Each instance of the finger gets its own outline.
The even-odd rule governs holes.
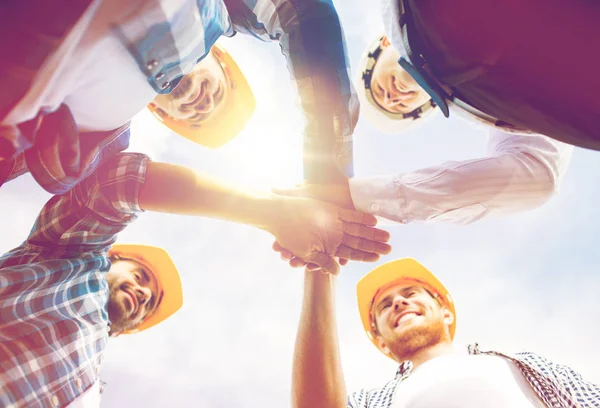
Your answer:
[[[392,247],[388,244],[384,243],[370,240],[363,238],[356,237],[348,234],[344,234],[342,239],[342,243],[348,247],[366,252],[374,253],[379,254],[390,254]]]
[[[312,272],[317,271],[321,269],[320,266],[313,263],[308,263],[306,267],[307,270]]]
[[[381,229],[370,227],[363,225],[354,223],[344,222],[343,227],[346,234],[357,237],[361,238],[365,238],[372,241],[376,241],[385,242],[389,241],[390,236],[389,232]]]
[[[352,248],[345,245],[340,245],[336,251],[335,256],[343,258],[350,260],[354,260],[368,262],[372,262],[377,261],[380,257],[380,255],[375,253],[367,252]]]
[[[377,223],[377,219],[373,215],[356,211],[344,209],[339,209],[338,214],[338,218],[344,221],[353,223],[362,224],[370,226],[375,226]]]
[[[287,250],[283,249],[280,253],[280,256],[282,260],[288,261],[294,258],[294,257],[293,253]]]
[[[289,265],[293,268],[303,267],[307,265],[308,263],[299,258],[295,258],[295,257],[289,261]]]
[[[345,266],[349,262],[348,259],[343,258],[339,258],[338,262],[341,266]]]
[[[323,271],[336,275],[339,273],[339,267],[338,263],[334,259],[334,258],[324,253],[320,252],[311,258],[310,262],[315,264],[319,266]]]
[[[287,261],[291,260],[294,256],[293,253],[282,247],[281,246],[281,245],[276,242],[272,245],[273,250],[279,253],[281,259]]]

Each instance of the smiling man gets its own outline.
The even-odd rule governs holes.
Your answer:
[[[114,245],[108,252],[109,261],[103,254],[105,248],[75,256],[57,257],[53,259],[47,245],[38,240],[39,250],[33,245],[28,248],[18,248],[0,259],[0,275],[5,283],[0,291],[0,310],[5,318],[0,329],[2,342],[0,384],[3,390],[0,401],[5,407],[27,407],[31,406],[50,407],[98,407],[101,390],[98,374],[108,338],[142,331],[158,324],[176,312],[183,304],[182,285],[177,268],[164,248],[143,245]],[[26,281],[29,287],[25,293],[17,288]],[[42,255],[38,252],[44,247],[47,253]],[[25,274],[29,278],[23,279],[19,274]]]
[[[170,94],[158,95],[152,103],[174,119],[186,121],[199,127],[212,112],[217,112],[222,108],[224,100],[228,98],[230,92],[232,92],[230,84],[233,80],[227,77],[213,50],[207,57],[197,64],[191,73],[183,77],[181,81]]]
[[[381,69],[390,72],[395,71],[394,64],[409,73],[445,116],[460,115],[465,111],[500,128],[519,129],[547,136],[566,143],[600,151],[600,104],[595,91],[600,88],[600,79],[596,73],[600,60],[600,54],[594,51],[600,47],[600,29],[597,22],[600,17],[600,8],[597,3],[584,0],[573,0],[566,9],[560,1],[520,0],[508,0],[500,6],[494,0],[447,2],[443,0],[384,0],[381,4],[385,32],[397,54],[389,57],[389,65]],[[389,112],[396,113],[393,104],[407,97],[399,85],[404,81],[384,81],[380,86],[389,93],[389,100],[379,104]],[[373,91],[380,91],[377,79]],[[555,29],[558,20],[563,30]]]
[[[0,258],[0,313],[3,317],[0,327],[0,404],[4,407],[98,407],[102,388],[98,376],[108,338],[120,335],[140,332],[156,325],[175,313],[183,304],[182,284],[176,267],[165,249],[146,245],[112,245],[117,233],[136,217],[135,203],[132,198],[135,192],[116,192],[127,185],[133,188],[132,174],[126,171],[115,179],[90,180],[75,187],[72,195],[56,196],[48,202],[41,212],[27,241]]]
[[[111,323],[110,328],[112,335],[139,330],[150,326],[143,323],[156,314],[165,296],[165,279],[169,283],[175,280],[178,289],[177,304],[181,304],[181,285],[176,274],[172,277],[159,274],[163,269],[153,265],[160,264],[159,259],[163,258],[163,265],[170,259],[164,249],[147,246],[122,244],[112,246],[108,253],[111,266],[106,275],[106,281],[109,292],[109,298],[106,306],[108,315]],[[174,295],[169,293],[166,300],[171,300]],[[161,275],[164,279],[159,279]]]
[[[144,154],[121,153],[104,162],[96,171],[65,194],[52,197],[44,206],[25,242],[0,258],[0,391],[0,407],[63,407],[98,406],[99,370],[108,338],[149,328],[175,312],[182,305],[182,286],[175,266],[164,249],[137,245],[113,245],[119,233],[145,211],[213,217],[248,224],[264,230],[304,258],[308,258],[334,273],[338,267],[333,256],[371,261],[390,251],[387,232],[373,228],[376,220],[372,217],[313,200],[287,198],[231,189],[181,166],[150,161]]]
[[[163,123],[182,136],[209,147],[219,147],[237,135],[253,113],[256,103],[247,81],[231,57],[220,47],[213,47],[219,38],[243,33],[263,41],[277,41],[286,60],[305,120],[304,166],[306,179],[321,182],[333,182],[352,172],[352,135],[358,114],[358,102],[350,81],[343,32],[332,0],[185,0],[137,1],[103,0],[69,1],[50,6],[42,2],[33,8],[15,0],[2,9],[5,22],[0,29],[0,33],[15,40],[3,45],[4,54],[11,57],[0,68],[0,83],[6,90],[0,100],[0,183],[30,171],[38,183],[51,193],[62,194],[91,172],[104,160],[127,147],[129,139],[129,121],[148,105]]]
[[[171,93],[157,95],[148,107],[157,119],[177,134],[201,145],[213,148],[218,148],[233,139],[243,129],[255,110],[255,101],[253,93],[243,73],[231,55],[222,46],[215,44],[209,54],[197,64],[189,74],[185,75]]]
[[[584,380],[581,375],[566,366],[559,365],[531,352],[508,354],[492,351],[481,351],[476,343],[464,351],[453,344],[456,328],[456,313],[454,301],[445,287],[432,273],[414,259],[406,258],[380,265],[362,278],[357,285],[358,306],[363,327],[372,343],[384,354],[399,364],[396,375],[381,388],[347,394],[341,363],[336,326],[335,302],[336,276],[306,270],[302,312],[295,347],[292,393],[293,408],[432,408],[436,407],[461,408],[562,408],[571,407],[591,408],[600,405],[600,387]]]
[[[384,111],[390,114],[406,115],[424,106],[428,105],[431,98],[406,71],[399,67],[397,62],[398,56],[392,50],[386,37],[381,37],[376,44],[377,48],[368,50],[367,58],[362,61],[361,68],[364,67],[360,74],[362,79],[366,72],[369,80],[368,84],[359,82],[361,92],[365,88],[363,96],[367,103],[366,111],[370,112],[368,104],[374,104]],[[391,129],[395,132],[399,131],[398,127]]]
[[[570,162],[574,147],[530,131],[505,127],[463,111],[464,118],[488,132],[487,154],[473,159],[444,162],[438,165],[397,174],[386,174],[367,177],[354,177],[330,186],[309,185],[281,193],[317,198],[404,224],[423,221],[432,222],[444,222],[465,225],[490,217],[507,215],[535,209],[546,203],[558,192]],[[379,130],[395,136],[410,135],[409,131],[435,116],[439,109],[428,93],[397,63],[399,55],[385,35],[376,38],[365,52],[356,77],[356,88],[361,104],[361,114]],[[396,155],[402,158],[402,151]]]

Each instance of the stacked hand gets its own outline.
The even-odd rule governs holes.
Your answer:
[[[377,221],[372,215],[358,212],[354,210],[347,186],[329,185],[307,185],[290,190],[275,190],[282,198],[278,219],[268,230],[277,238],[272,248],[281,254],[281,258],[288,261],[293,268],[308,265],[312,269],[319,269],[334,274],[339,273],[339,266],[334,257],[340,258],[340,264],[344,265],[348,260],[355,260],[371,262],[377,261],[381,254],[388,254],[392,248],[386,243],[389,239],[389,232],[375,228]],[[311,197],[336,203],[332,204],[304,197]]]

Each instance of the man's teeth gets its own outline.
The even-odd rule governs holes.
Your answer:
[[[404,315],[398,320],[398,324],[397,325],[401,322],[416,315],[417,314],[412,312]]]

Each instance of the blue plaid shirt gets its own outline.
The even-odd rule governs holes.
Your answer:
[[[111,29],[132,55],[141,71],[157,93],[168,93],[177,85],[183,75],[191,71],[197,62],[206,56],[210,49],[221,36],[232,36],[238,32],[248,34],[264,41],[278,41],[286,58],[291,77],[300,97],[300,105],[305,118],[304,168],[306,179],[315,182],[329,182],[353,175],[352,134],[358,118],[358,101],[351,82],[342,28],[332,0],[148,0],[140,3],[134,14],[128,14],[126,18],[117,17]],[[14,159],[25,149],[40,152],[28,154],[27,164],[38,182],[51,193],[62,194],[87,175],[84,170],[91,170],[100,163],[95,156],[76,155],[80,151],[79,140],[88,136],[77,137],[75,124],[63,113],[55,126],[48,126],[38,120],[27,126],[11,127],[0,127],[0,159],[6,158],[5,162],[0,161],[0,185],[11,172]],[[105,138],[96,143],[100,150],[118,138],[117,147],[122,150],[127,146],[123,137],[108,133]],[[75,153],[70,155],[48,154],[65,148]],[[23,22],[32,31],[37,28]]]
[[[538,355],[530,352],[522,352],[510,355],[492,351],[480,351],[478,345],[469,346],[469,354],[483,354],[494,355],[509,359],[517,366],[533,390],[548,408],[600,408],[600,386],[584,380],[579,373],[566,366],[553,363]],[[400,364],[394,379],[385,384],[382,388],[370,390],[361,390],[350,395],[348,399],[348,408],[391,408],[395,391],[400,383],[410,376],[413,366],[410,361],[405,361]]]
[[[100,166],[96,172],[74,187],[69,193],[51,198],[42,209],[26,241],[0,258],[0,406],[29,408],[66,406],[97,381],[103,353],[109,336],[107,311],[108,287],[104,276],[111,266],[106,253],[119,234],[142,211],[138,203],[138,192],[144,181],[148,158],[140,154],[119,154]]]

